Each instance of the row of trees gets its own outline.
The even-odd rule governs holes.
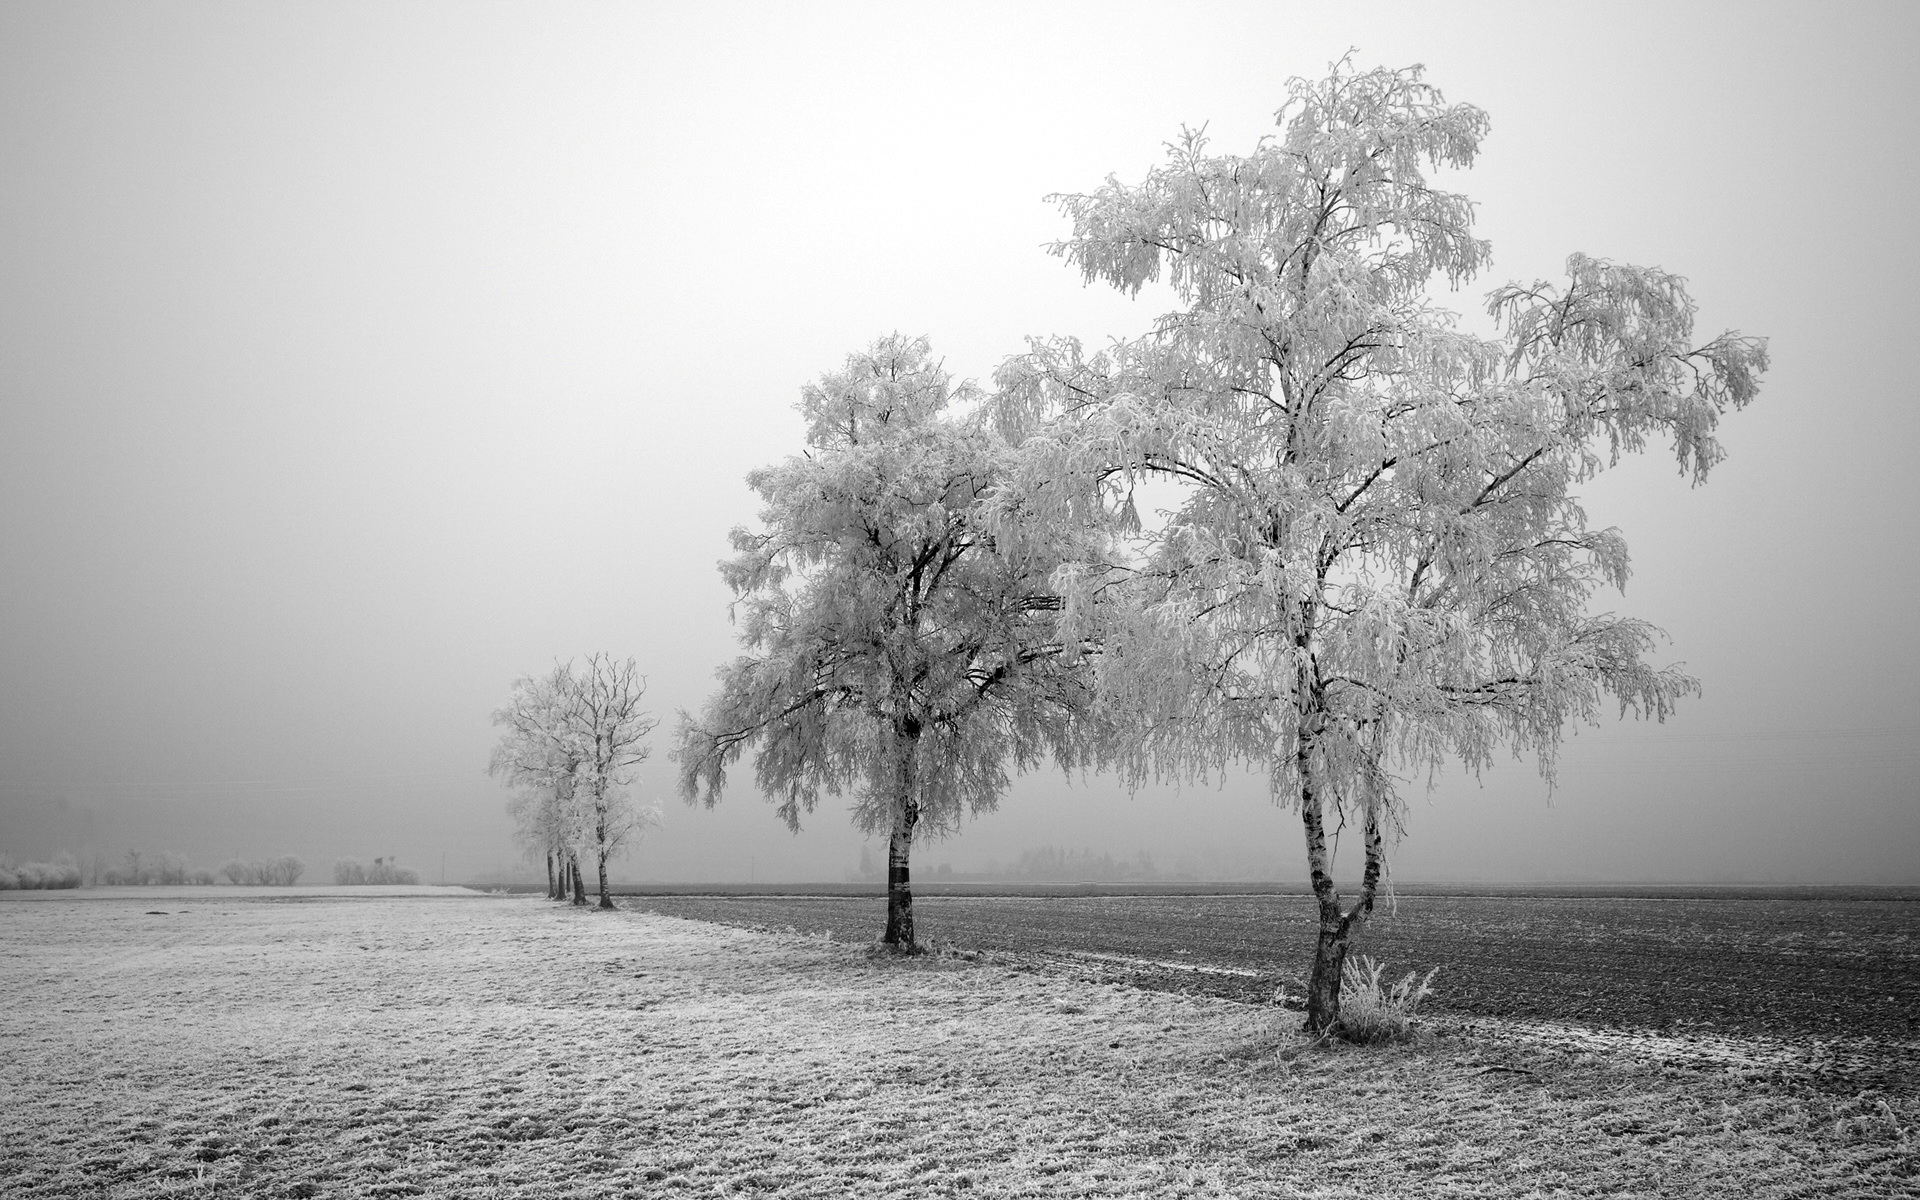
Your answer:
[[[577,906],[588,903],[578,855],[583,845],[597,862],[600,908],[613,908],[608,891],[607,863],[659,817],[657,804],[636,804],[631,793],[634,769],[650,755],[644,739],[658,722],[640,707],[647,683],[631,658],[618,662],[609,655],[595,652],[578,668],[571,662],[557,664],[543,676],[522,678],[513,684],[508,704],[494,713],[493,721],[501,730],[488,771],[516,790],[509,806],[521,847],[546,863],[550,898],[570,895]]]
[[[339,859],[332,865],[335,885],[419,885],[420,879],[418,871],[398,864],[396,857],[376,857],[371,865],[356,859]]]
[[[1488,262],[1467,197],[1435,187],[1427,171],[1471,166],[1488,121],[1480,109],[1446,102],[1418,69],[1358,71],[1342,61],[1324,81],[1292,81],[1279,132],[1243,156],[1211,154],[1203,134],[1187,130],[1143,182],[1059,198],[1073,231],[1052,249],[1085,275],[1132,293],[1164,281],[1179,303],[1144,335],[1091,355],[1072,339],[1038,340],[999,369],[992,393],[950,380],[923,339],[885,338],[803,392],[807,453],[748,477],[763,501],[760,530],[736,530],[726,565],[743,647],[698,718],[682,713],[676,748],[684,797],[715,804],[733,763],[752,748],[756,782],[793,828],[824,794],[852,795],[857,825],[889,836],[887,943],[912,948],[910,847],[997,803],[1012,768],[1106,764],[1134,780],[1254,769],[1299,817],[1320,921],[1307,1016],[1315,1031],[1336,1023],[1346,947],[1375,904],[1407,781],[1452,760],[1479,771],[1501,750],[1534,754],[1548,780],[1568,725],[1618,710],[1661,720],[1696,681],[1646,660],[1660,634],[1645,622],[1594,610],[1595,591],[1626,584],[1629,556],[1618,530],[1590,528],[1572,489],[1656,438],[1698,484],[1721,458],[1716,421],[1755,398],[1766,344],[1731,332],[1697,341],[1684,281],[1663,271],[1572,255],[1564,281],[1505,285],[1487,297],[1497,336],[1475,337],[1428,297],[1432,283],[1463,284]],[[1329,832],[1357,826],[1364,858],[1359,894],[1344,900],[1333,882]],[[1143,519],[1135,495],[1147,480],[1169,485],[1171,510]]]
[[[221,865],[220,873],[232,883],[238,885],[269,886],[293,886],[305,872],[305,862],[295,855],[280,855],[266,860],[253,860],[231,859]]]

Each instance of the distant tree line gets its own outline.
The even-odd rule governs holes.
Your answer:
[[[305,861],[294,855],[281,855],[267,860],[253,860],[231,859],[221,865],[220,873],[233,884],[260,886],[293,886],[305,871]]]
[[[51,862],[29,862],[20,864],[9,858],[0,857],[0,890],[73,888],[81,886],[82,878],[79,867],[70,856],[61,855]]]
[[[377,858],[370,865],[355,859],[338,859],[333,866],[334,882],[338,885],[419,885],[420,874],[412,868],[400,866],[395,858]]]
[[[950,863],[939,863],[928,875],[935,880],[963,882],[1141,882],[1196,881],[1207,877],[1187,863],[1162,867],[1147,850],[1116,858],[1112,853],[1047,845],[1026,849],[1012,863],[993,863],[982,869],[956,870]],[[875,863],[871,852],[863,846],[859,869],[849,877],[851,881],[880,881],[886,877],[882,866]]]
[[[83,886],[165,886],[214,885],[222,879],[237,885],[291,886],[304,874],[305,864],[298,856],[283,855],[264,860],[229,859],[217,872],[193,867],[184,855],[170,852],[152,853],[133,848],[117,860],[94,852],[78,857],[64,852],[49,862],[32,862],[16,866],[12,860],[0,856],[0,889],[29,888],[71,888]]]

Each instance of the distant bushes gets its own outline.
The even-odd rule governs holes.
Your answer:
[[[220,873],[233,884],[263,886],[292,886],[305,871],[305,862],[294,855],[282,855],[265,861],[232,859],[221,866]]]
[[[335,883],[339,885],[418,885],[421,878],[416,870],[398,865],[395,858],[375,858],[371,866],[356,859],[342,859],[335,862],[333,869]]]
[[[306,866],[297,856],[285,855],[264,861],[231,860],[219,872],[193,867],[184,855],[173,853],[152,854],[135,849],[116,861],[96,852],[88,852],[78,861],[71,855],[62,853],[49,862],[19,863],[0,855],[0,890],[17,889],[77,888],[84,885],[149,886],[217,885],[222,875],[231,883],[288,886],[298,881]]]
[[[81,886],[81,874],[77,865],[70,856],[60,855],[52,862],[33,862],[16,865],[9,859],[0,858],[0,890],[27,889],[54,889],[75,888]]]
[[[137,849],[128,852],[121,864],[103,868],[95,861],[93,873],[97,882],[117,886],[164,886],[217,883],[217,879],[213,872],[192,867],[183,855],[172,853],[146,855]]]

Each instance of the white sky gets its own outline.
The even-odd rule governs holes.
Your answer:
[[[481,773],[510,679],[596,648],[638,658],[663,721],[646,780],[668,817],[629,872],[660,879],[840,879],[860,849],[841,812],[823,810],[796,840],[741,779],[719,811],[689,811],[670,795],[667,733],[734,649],[717,562],[729,528],[755,516],[745,472],[799,450],[798,388],[883,332],[927,333],[955,373],[982,379],[1029,334],[1131,335],[1162,307],[1090,289],[1040,247],[1066,230],[1044,195],[1142,175],[1182,124],[1207,123],[1220,152],[1244,152],[1270,124],[1289,75],[1318,75],[1351,45],[1361,65],[1423,63],[1446,94],[1492,113],[1481,165],[1463,177],[1496,265],[1458,298],[1462,310],[1506,278],[1553,276],[1572,250],[1677,270],[1691,279],[1703,336],[1726,326],[1770,337],[1774,364],[1758,404],[1722,426],[1731,457],[1696,491],[1657,453],[1588,488],[1590,514],[1628,534],[1637,574],[1620,608],[1660,623],[1707,693],[1664,728],[1609,727],[1578,738],[1551,804],[1529,766],[1417,788],[1400,879],[1920,881],[1920,555],[1907,461],[1920,435],[1909,343],[1917,324],[1915,9],[1905,5],[1058,5],[10,4],[0,8],[0,850],[25,858],[67,848],[182,850],[207,867],[232,854],[384,855],[459,877],[512,861],[500,791]],[[1304,874],[1297,825],[1249,781],[1128,796],[1107,780],[1066,790],[1055,775],[1023,781],[995,813],[917,860],[981,869],[1039,844]]]

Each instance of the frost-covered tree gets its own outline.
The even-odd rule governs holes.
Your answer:
[[[729,765],[754,746],[756,783],[795,831],[824,793],[853,795],[853,820],[862,830],[889,836],[885,944],[910,951],[915,944],[909,862],[915,840],[953,830],[965,815],[993,809],[1008,783],[1008,765],[1025,770],[1049,752],[1065,767],[1076,761],[1074,716],[1084,692],[1052,631],[1058,600],[1048,581],[1061,556],[1043,540],[988,530],[981,503],[1006,472],[1011,448],[975,415],[954,413],[981,398],[972,384],[953,385],[922,339],[887,337],[802,392],[808,451],[747,477],[763,501],[762,531],[734,530],[735,557],[722,564],[746,653],[718,672],[719,687],[697,721],[683,711],[677,741],[683,797],[717,803]]]
[[[607,865],[609,858],[621,853],[640,833],[658,822],[658,804],[636,806],[632,799],[633,770],[651,754],[645,740],[658,720],[640,707],[647,683],[631,658],[618,662],[605,653],[594,653],[578,673],[569,673],[563,708],[565,733],[578,752],[575,792],[586,839],[596,856],[600,908],[614,908],[608,892]]]
[[[577,848],[584,842],[597,859],[600,908],[611,908],[606,864],[658,818],[658,806],[636,807],[631,797],[632,769],[650,755],[644,740],[658,722],[640,707],[646,684],[633,660],[618,661],[595,652],[577,672],[572,663],[558,664],[544,676],[515,681],[508,706],[496,711],[492,720],[502,729],[488,771],[518,790],[508,806],[522,848],[547,859],[550,897],[570,891],[574,905],[587,903]]]
[[[1338,1023],[1340,972],[1351,936],[1372,910],[1400,809],[1397,781],[1456,759],[1478,772],[1502,749],[1535,754],[1548,781],[1567,725],[1594,719],[1609,698],[1625,713],[1662,718],[1696,681],[1646,660],[1659,631],[1590,604],[1600,586],[1624,587],[1629,558],[1618,530],[1590,528],[1572,489],[1652,439],[1670,441],[1682,471],[1701,483],[1721,456],[1715,421],[1755,397],[1765,342],[1728,333],[1698,343],[1683,280],[1666,272],[1573,255],[1565,281],[1501,287],[1489,297],[1498,337],[1474,337],[1427,297],[1431,282],[1463,283],[1488,261],[1466,197],[1434,186],[1429,169],[1469,167],[1488,122],[1481,110],[1447,102],[1418,69],[1357,71],[1342,62],[1321,82],[1292,81],[1279,132],[1245,156],[1212,155],[1201,132],[1186,131],[1144,181],[1062,198],[1073,232],[1053,249],[1094,280],[1132,292],[1165,281],[1180,303],[1144,336],[1093,356],[1071,341],[1038,342],[999,372],[999,418],[1034,450],[1020,499],[1062,521],[1130,527],[1135,482],[1166,480],[1179,496],[1164,522],[1140,531],[1141,554],[1122,588],[1107,570],[1065,572],[1070,636],[1098,637],[1103,706],[1131,733],[1116,753],[1136,773],[1208,774],[1237,763],[1264,772],[1276,800],[1300,812],[1319,921],[1307,1020],[1316,1031]],[[1347,906],[1334,885],[1328,835],[1350,821],[1359,827],[1365,862],[1358,895]]]
[[[580,746],[566,735],[565,705],[571,686],[571,669],[559,663],[542,677],[523,677],[513,683],[508,704],[494,712],[492,720],[501,729],[487,771],[515,790],[507,808],[514,822],[516,840],[528,856],[539,855],[547,866],[549,899],[563,899],[571,892],[575,904],[585,904],[578,873],[575,840],[581,830],[574,799],[575,776],[580,764]]]
[[[569,880],[565,874],[565,802],[551,787],[527,786],[523,784],[510,796],[507,811],[515,826],[515,842],[529,858],[542,860],[546,870],[548,899],[564,899]]]

